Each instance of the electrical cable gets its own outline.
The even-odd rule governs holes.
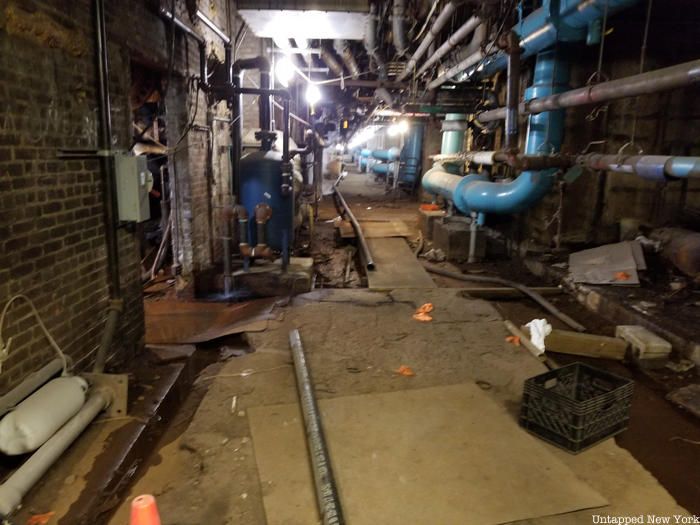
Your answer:
[[[66,356],[49,332],[39,314],[34,304],[30,298],[23,294],[17,294],[8,300],[4,307],[0,316],[0,373],[3,364],[9,357],[10,348],[14,337],[9,337],[5,344],[2,334],[6,315],[9,310],[11,305],[17,300],[21,299],[27,302],[39,326],[52,347],[58,355],[62,363],[62,376],[68,376],[68,364]]]

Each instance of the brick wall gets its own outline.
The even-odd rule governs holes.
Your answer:
[[[58,148],[95,148],[98,126],[98,107],[94,61],[93,1],[87,0],[13,0],[0,3],[0,204],[0,306],[16,293],[25,293],[34,300],[46,324],[56,339],[81,369],[91,364],[103,327],[108,298],[102,200],[102,180],[98,162],[91,160],[57,160]],[[227,118],[226,104],[218,104],[208,115],[204,96],[200,93],[194,125],[210,127],[213,131],[190,130],[173,155],[178,187],[179,258],[185,277],[196,269],[209,266],[220,257],[220,223],[218,209],[228,200],[230,171],[228,162],[229,126],[213,117]],[[113,125],[116,149],[127,149],[131,141],[130,74],[132,61],[165,72],[168,65],[168,27],[154,12],[152,3],[145,0],[106,1]],[[113,350],[113,363],[126,360],[142,346],[143,328],[140,255],[137,238],[129,228],[121,228],[118,235],[121,267],[121,285],[126,305]],[[52,358],[52,352],[24,306],[17,306],[7,318],[4,337],[14,336],[13,349],[0,374],[0,394]],[[167,97],[168,136],[177,138],[190,120],[194,106],[194,93],[187,89],[189,77],[198,74],[197,44],[178,33],[176,37],[173,83]],[[224,0],[212,0],[199,6],[223,29],[233,34],[239,23]],[[182,0],[178,0],[176,13],[207,39],[209,52],[223,60],[223,48],[218,38],[206,27],[189,19]],[[261,41],[250,35],[241,47],[241,54],[260,54]],[[246,121],[257,123],[257,108],[246,112]],[[209,141],[213,141],[213,157],[208,161]]]

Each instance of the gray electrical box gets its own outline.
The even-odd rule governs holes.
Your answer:
[[[133,156],[121,154],[114,155],[115,165],[119,221],[142,222],[150,218],[149,194],[153,184],[153,178],[147,166],[147,156]]]

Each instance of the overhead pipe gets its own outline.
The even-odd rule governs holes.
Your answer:
[[[610,171],[620,173],[633,174],[645,179],[658,182],[675,179],[700,178],[700,157],[690,157],[654,155],[622,156],[618,154],[607,155],[603,154],[587,154],[576,157],[576,163],[589,169]]]
[[[452,202],[463,213],[469,215],[473,212],[485,213],[508,214],[523,211],[536,203],[549,192],[553,183],[553,169],[522,172],[514,181],[504,183],[490,182],[485,176],[472,174],[462,177],[447,173],[439,163],[424,175],[422,185],[427,192],[442,196]],[[530,116],[525,147],[525,154],[534,155],[559,150],[563,139],[564,123],[564,112],[560,110]],[[563,91],[568,80],[568,65],[558,59],[555,51],[539,53],[536,64],[533,85],[526,90],[526,98],[552,94]]]
[[[344,76],[344,72],[343,67],[334,56],[332,51],[325,46],[321,46],[321,58],[329,68],[335,75],[340,77]]]
[[[350,44],[347,40],[337,39],[334,42],[334,46],[335,50],[341,57],[352,78],[355,79],[359,78],[361,72],[356,60]]]
[[[481,18],[474,16],[469,19],[439,47],[435,53],[431,55],[421,67],[417,70],[417,76],[421,75],[429,68],[450,52],[454,47],[468,36],[474,32],[477,27],[481,24]]]
[[[376,3],[370,4],[370,10],[365,29],[364,44],[367,53],[374,62],[377,68],[377,74],[380,81],[384,81],[388,80],[388,76],[385,63],[383,57],[379,54],[376,38],[376,33],[378,17]],[[375,97],[385,102],[386,106],[393,107],[393,98],[386,87],[380,86],[375,91]]]
[[[589,25],[603,16],[605,12],[610,16],[635,4],[639,0],[561,0],[557,2],[547,0],[542,7],[535,10],[511,29],[520,36],[520,46],[523,50],[522,55],[523,59],[534,55],[552,46],[558,41],[578,41],[585,40]],[[461,73],[465,73],[464,78],[468,78],[478,71],[473,68],[479,64],[478,74],[482,77],[487,77],[507,67],[507,53],[501,51],[491,54],[480,51],[468,57],[429,84],[429,89],[435,89],[451,78]],[[485,46],[490,49],[496,46]]]
[[[407,48],[405,27],[406,7],[406,0],[393,0],[392,25],[392,29],[393,43],[396,51],[399,56],[405,55]]]
[[[519,109],[520,114],[532,114],[552,110],[606,102],[618,99],[650,94],[683,87],[691,85],[700,81],[700,60],[694,60],[689,62],[636,75],[580,88],[547,97],[539,97],[520,104]],[[507,108],[498,108],[480,113],[477,117],[479,122],[485,123],[500,120],[506,118]]]
[[[199,55],[200,81],[200,85],[206,86],[208,77],[206,53],[206,40],[167,9],[161,7],[158,12],[161,18],[165,21],[173,25],[173,27],[177,29],[197,42]]]
[[[519,146],[519,129],[518,114],[520,94],[520,58],[521,50],[518,44],[518,38],[515,33],[509,32],[505,39],[504,47],[508,54],[506,99],[507,109],[505,128],[505,149],[511,151],[517,150]]]
[[[445,5],[416,50],[408,61],[403,72],[398,76],[397,81],[404,81],[414,70],[418,62],[434,42],[436,38],[453,15],[456,9],[455,2],[451,1]]]
[[[8,478],[0,486],[0,516],[8,517],[20,504],[27,493],[44,475],[102,410],[106,409],[112,402],[112,394],[107,390],[99,389],[92,392],[78,413],[64,425],[47,441]]]

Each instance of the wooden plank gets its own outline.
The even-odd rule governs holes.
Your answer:
[[[546,350],[565,354],[576,355],[598,358],[618,360],[623,360],[625,356],[628,346],[627,342],[618,338],[576,332],[572,331],[554,329],[545,339]],[[529,333],[528,329],[523,327],[524,332]]]
[[[369,289],[424,288],[436,288],[436,284],[412,252],[403,238],[393,237],[395,238],[384,238],[366,239],[373,257],[376,269],[367,273]]]

